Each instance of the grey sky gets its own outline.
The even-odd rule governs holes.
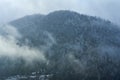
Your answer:
[[[58,10],[71,10],[84,14],[93,15],[91,16],[96,16],[111,20],[112,21],[115,23],[120,24],[119,22],[120,20],[120,0],[0,0],[0,23],[5,23],[12,20],[19,18],[26,15],[36,14],[37,13],[46,14],[53,11]]]

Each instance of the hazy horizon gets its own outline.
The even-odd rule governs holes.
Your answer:
[[[2,23],[6,23],[10,21],[14,20],[18,18],[20,18],[27,15],[38,14],[47,14],[53,11],[58,10],[68,10],[75,11],[82,14],[86,14],[88,15],[100,17],[104,19],[107,19],[115,23],[120,24],[119,22],[120,20],[120,11],[118,11],[120,7],[119,2],[120,4],[120,1],[118,0],[88,0],[87,1],[83,0],[59,0],[61,1],[57,0],[51,0],[53,1],[44,0],[23,0],[25,1],[17,0],[0,0],[0,11],[1,9],[0,17],[1,21],[0,19],[0,24]]]

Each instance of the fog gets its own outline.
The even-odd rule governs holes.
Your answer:
[[[0,28],[1,28],[0,37],[0,57],[8,57],[12,59],[22,58],[27,61],[31,62],[31,61],[39,59],[38,60],[44,61],[46,60],[44,55],[43,54],[44,52],[34,48],[30,48],[30,47],[26,45],[22,46],[17,45],[18,41],[17,39],[22,37],[22,35],[20,35],[20,34],[17,30],[17,29],[12,26],[8,25],[1,25]]]
[[[89,21],[79,25],[80,26],[87,26],[80,30],[83,30],[83,34],[79,33],[80,29],[77,26],[76,29],[75,29],[69,26],[69,27],[64,28],[64,29],[60,29],[62,31],[58,32],[57,31],[58,29],[52,29],[53,23],[49,25],[51,29],[47,31],[42,30],[42,28],[37,28],[38,30],[36,30],[34,26],[34,28],[30,28],[31,26],[25,29],[24,30],[24,26],[20,26],[21,29],[26,32],[22,35],[22,30],[20,34],[16,27],[9,25],[0,25],[0,58],[8,57],[10,60],[14,61],[19,64],[19,61],[15,61],[20,59],[20,58],[24,59],[27,63],[31,62],[34,68],[33,69],[37,70],[36,67],[43,71],[42,68],[39,68],[39,64],[36,66],[33,61],[36,60],[44,62],[45,60],[45,66],[40,64],[40,66],[45,68],[49,68],[48,71],[49,73],[52,69],[53,71],[53,75],[58,72],[63,73],[70,73],[71,76],[75,74],[82,74],[86,79],[93,76],[97,76],[99,80],[100,80],[99,77],[107,77],[111,76],[113,77],[120,72],[119,71],[120,62],[119,57],[120,57],[119,52],[120,52],[119,45],[119,33],[116,28],[114,29],[110,24],[112,23],[102,21],[98,22],[96,17],[96,21],[91,21],[92,28],[96,30],[89,29]],[[101,17],[101,18],[110,20],[115,23],[119,25],[120,23],[119,24],[120,18],[119,20],[120,15],[119,14],[120,12],[118,11],[120,7],[119,5],[120,1],[116,0],[105,0],[107,1],[101,0],[86,0],[88,1],[82,0],[54,0],[50,1],[46,0],[23,0],[25,1],[19,0],[0,0],[0,24],[8,23],[9,22],[16,19],[27,15],[38,14],[47,14],[53,11],[58,10],[68,10],[75,11],[82,14],[85,14],[93,16]],[[17,68],[15,64],[10,65],[8,64],[6,59],[5,64],[6,65],[2,65],[4,69],[0,68],[0,69],[7,72],[6,68],[10,68],[7,66],[12,66],[12,68],[16,67],[15,71],[17,72]],[[34,39],[36,42],[34,46],[34,42],[27,40],[27,34],[28,32],[30,36],[33,36],[32,38],[30,37],[30,39]],[[58,28],[60,26],[58,25],[63,25],[59,28],[63,28],[63,26],[67,26],[71,24],[70,23],[69,21],[68,25],[63,24],[56,24]],[[28,68],[28,72],[29,71],[29,67],[25,68],[23,63],[21,62],[23,65],[20,64],[20,67],[23,67],[23,70]],[[19,46],[19,39],[23,40],[23,44]],[[77,32],[73,35],[72,36],[70,32],[71,31],[75,31]],[[55,38],[55,36],[60,32],[60,36]],[[29,28],[31,29],[32,30],[29,32],[25,31]],[[60,43],[58,43],[56,38],[60,39]],[[24,36],[25,38],[25,45],[24,43],[24,39],[21,38]],[[66,31],[67,28],[70,28],[70,31]],[[69,39],[69,35],[71,40],[70,41],[65,38]],[[72,71],[74,71],[75,72],[71,75]],[[99,28],[100,25],[103,28]],[[32,29],[35,29],[35,33]],[[12,73],[12,69],[10,69],[11,73]],[[62,77],[65,78],[64,74]],[[93,40],[98,40],[98,42],[96,41]],[[48,28],[47,26],[46,24],[46,28]],[[54,34],[54,38],[53,36],[52,34]],[[38,45],[40,46],[36,46],[36,44]],[[47,18],[50,19],[51,21],[51,18]],[[43,27],[45,24],[44,22]],[[62,35],[67,34],[64,36]],[[89,37],[86,39],[84,38]],[[75,37],[78,36],[78,38]],[[108,72],[111,71],[111,73]],[[53,31],[56,30],[55,32]],[[29,40],[29,35],[28,38]],[[4,64],[4,59],[3,62]],[[1,73],[2,75],[2,70]]]
[[[39,13],[44,14],[48,14],[50,12],[57,10],[70,10],[78,12],[84,14],[93,15],[91,16],[96,16],[106,19],[108,19],[115,23],[119,24],[120,18],[120,14],[119,16],[120,12],[119,10],[120,6],[120,1],[118,0],[96,0],[98,1],[94,0],[51,0],[53,1],[45,0],[23,0],[25,1],[21,0],[0,0],[0,23],[6,23],[8,22],[24,16],[27,15],[35,14]]]

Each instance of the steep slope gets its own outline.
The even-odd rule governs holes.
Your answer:
[[[78,14],[79,13],[68,11],[56,11],[44,16],[39,15],[26,17],[20,19],[12,22],[10,24],[14,26],[19,32],[22,36],[23,37],[19,39],[19,45],[27,45],[31,47],[36,47],[36,48],[44,51],[45,53],[44,54],[48,61],[45,63],[43,67],[39,67],[38,70],[44,69],[44,71],[40,73],[43,74],[50,74],[54,75],[49,79],[54,80],[82,80],[80,79],[87,80],[118,80],[120,79],[119,74],[120,76],[120,58],[119,60],[120,54],[120,28],[109,21],[108,21],[98,18],[90,16]],[[35,67],[37,66],[33,66],[32,71],[27,70],[30,72],[34,71]],[[21,66],[23,65],[18,65]],[[24,70],[23,73],[24,75]]]

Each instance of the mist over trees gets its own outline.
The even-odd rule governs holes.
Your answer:
[[[53,76],[48,78],[50,79],[48,80],[118,80],[120,79],[119,74],[120,76],[120,53],[120,28],[109,21],[99,18],[85,15],[70,11],[56,11],[46,15],[38,15],[40,14],[35,15],[27,16],[23,18],[10,22],[9,25],[13,26],[21,36],[19,37],[14,37],[12,33],[11,35],[15,38],[15,42],[13,42],[18,48],[19,51],[23,50],[23,57],[14,56],[12,58],[6,54],[5,56],[0,57],[0,78],[8,77],[18,75],[23,75],[28,76],[33,72],[39,72],[38,76],[39,75],[47,75],[49,74]],[[6,35],[10,35],[4,29],[2,34],[1,32],[0,36]],[[30,62],[26,61],[26,60],[30,59],[31,56],[35,56],[33,58]],[[26,54],[24,50],[28,53],[28,57],[24,57]],[[26,46],[27,50],[23,48]],[[15,55],[18,54],[16,51]],[[0,48],[0,52],[2,51]],[[8,41],[6,42],[9,42],[9,38]]]

